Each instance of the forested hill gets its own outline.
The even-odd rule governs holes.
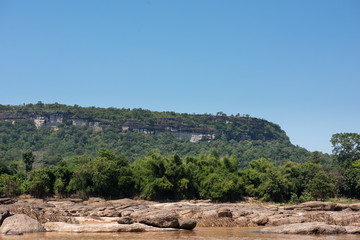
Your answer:
[[[158,112],[141,109],[126,109],[71,106],[60,104],[44,104],[39,102],[35,104],[31,104],[15,106],[7,105],[0,105],[0,159],[8,163],[20,161],[23,151],[32,151],[36,155],[37,165],[48,164],[55,164],[62,159],[70,158],[77,155],[95,156],[98,150],[103,147],[107,148],[119,155],[125,156],[131,161],[138,159],[154,149],[162,154],[169,155],[176,153],[182,156],[209,152],[214,150],[221,155],[236,155],[240,160],[240,166],[246,166],[249,161],[263,157],[279,163],[288,160],[300,162],[306,161],[311,154],[306,150],[291,144],[285,132],[277,125],[262,119],[255,118],[245,115],[228,116],[220,111],[217,115],[205,114],[181,114],[173,112]]]
[[[20,106],[8,106],[0,105],[0,119],[16,121],[24,119],[33,120],[37,127],[46,126],[55,127],[58,123],[63,123],[67,125],[98,127],[99,131],[103,127],[107,127],[120,128],[123,132],[130,131],[143,132],[149,134],[155,134],[161,132],[172,132],[183,138],[189,137],[193,137],[193,141],[201,140],[205,138],[209,140],[224,137],[228,140],[234,140],[238,141],[249,140],[260,140],[264,141],[277,140],[284,142],[288,141],[288,138],[278,125],[274,124],[262,119],[252,118],[249,116],[226,116],[226,114],[220,112],[215,115],[205,114],[200,115],[190,114],[180,114],[173,112],[157,112],[140,109],[126,109],[85,107],[73,106],[69,106],[58,104],[44,104],[40,103],[34,105],[32,104]]]

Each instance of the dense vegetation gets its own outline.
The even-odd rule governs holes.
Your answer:
[[[169,199],[173,200],[186,199],[210,199],[218,201],[240,200],[245,196],[251,196],[265,201],[288,202],[301,202],[311,200],[323,200],[331,196],[359,197],[360,189],[360,134],[334,134],[332,140],[334,148],[335,159],[333,167],[321,165],[322,155],[315,151],[305,163],[298,163],[287,161],[277,167],[271,162],[263,158],[251,161],[248,169],[238,170],[239,159],[234,156],[221,158],[214,148],[210,154],[202,154],[182,158],[177,154],[167,157],[153,151],[131,164],[126,158],[117,155],[102,147],[95,158],[90,158],[86,156],[77,156],[68,161],[61,160],[56,166],[35,169],[31,169],[34,156],[31,152],[27,152],[22,155],[25,169],[16,171],[4,165],[1,166],[0,185],[0,193],[7,196],[12,196],[23,193],[28,193],[38,197],[50,196],[54,194],[61,196],[76,196],[80,197],[99,196],[110,198],[138,196],[147,199]]]
[[[260,119],[251,118],[247,116],[227,116],[223,113],[219,113],[215,116],[205,114],[201,115],[181,114],[170,112],[156,112],[140,109],[125,109],[70,106],[58,104],[44,104],[40,102],[36,104],[32,104],[17,106],[10,106],[0,105],[0,113],[11,114],[11,117],[19,117],[15,124],[10,121],[0,121],[0,160],[15,167],[21,163],[21,153],[31,151],[36,155],[35,168],[51,165],[56,165],[61,159],[70,160],[73,156],[84,155],[95,158],[100,148],[107,148],[117,155],[126,157],[131,163],[137,159],[145,156],[150,150],[157,149],[161,155],[168,157],[176,153],[181,157],[209,154],[211,149],[215,148],[220,156],[235,156],[240,159],[239,164],[240,168],[248,167],[248,163],[253,159],[266,158],[278,165],[287,160],[298,162],[304,162],[310,157],[310,153],[305,149],[291,144],[286,135],[277,125]],[[169,118],[164,124],[173,124],[168,121],[176,121],[187,126],[199,127],[216,131],[216,138],[210,141],[204,140],[195,144],[184,139],[180,139],[170,132],[160,132],[154,135],[149,135],[133,131],[123,132],[118,123],[131,119],[135,119],[148,126],[159,121],[164,121],[164,118]],[[56,113],[67,114],[68,118],[78,117],[96,119],[105,123],[100,131],[94,128],[85,126],[80,127],[65,123],[58,124],[56,129],[48,127],[36,128],[30,117],[41,113],[45,114]],[[249,138],[245,140],[237,140],[241,137],[245,131]],[[232,124],[227,124],[226,122],[231,120]],[[328,156],[324,157],[329,160]]]
[[[210,199],[218,201],[240,200],[245,196],[255,197],[265,201],[288,202],[299,202],[315,199],[325,199],[333,196],[360,197],[360,135],[355,133],[346,133],[334,134],[331,140],[334,149],[332,159],[329,155],[318,152],[310,153],[305,149],[291,144],[286,135],[277,125],[247,116],[227,116],[219,112],[217,116],[181,114],[170,112],[154,112],[142,109],[86,108],[56,104],[44,104],[40,103],[20,106],[8,106],[0,105],[0,112],[19,117],[15,124],[10,121],[0,121],[0,195],[13,196],[26,193],[39,197],[53,196],[76,196],[80,197],[97,196],[112,198],[137,196],[146,199]],[[215,129],[217,134],[215,139],[193,143],[177,137],[170,132],[162,132],[152,135],[132,131],[124,132],[115,123],[123,122],[127,119],[135,119],[147,125],[156,125],[162,117],[184,122],[189,126],[198,126]],[[67,114],[72,117],[98,119],[105,123],[100,131],[88,126],[74,126],[65,122],[58,125],[54,128],[46,127],[36,128],[28,114],[58,113]],[[246,131],[251,138],[244,140],[240,140],[240,131]],[[234,124],[226,124],[231,120]]]

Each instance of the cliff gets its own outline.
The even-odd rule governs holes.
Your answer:
[[[257,140],[266,141],[277,140],[285,142],[289,141],[284,131],[277,125],[262,119],[247,117],[202,114],[204,115],[177,114],[164,112],[164,113],[153,112],[146,110],[138,109],[128,110],[125,115],[121,112],[115,112],[110,115],[105,111],[112,111],[112,109],[101,109],[101,111],[97,108],[82,108],[80,112],[76,107],[71,107],[65,110],[58,109],[58,110],[46,108],[45,107],[34,110],[29,109],[23,106],[6,106],[0,105],[0,121],[10,121],[14,124],[19,121],[26,120],[31,120],[37,128],[46,127],[53,127],[56,131],[58,124],[63,124],[77,126],[86,126],[95,128],[97,131],[101,131],[104,127],[113,127],[119,129],[123,132],[132,131],[153,135],[163,132],[170,132],[182,139],[187,139],[192,142],[197,142],[203,140],[211,140],[222,137],[226,137],[228,141],[232,139],[237,141],[252,140]],[[167,115],[176,115],[174,116],[165,116]]]

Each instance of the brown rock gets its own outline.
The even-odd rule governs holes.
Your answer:
[[[139,223],[129,224],[108,223],[98,224],[100,223],[77,224],[72,224],[61,222],[49,222],[44,224],[48,231],[61,232],[84,233],[91,233],[114,232],[134,232],[169,231],[175,231],[178,229],[170,228],[158,228]]]
[[[33,219],[28,216],[24,214],[16,214],[13,216],[7,217],[4,221],[0,228],[0,233],[3,234],[19,234],[28,233],[41,232],[45,231],[45,229],[37,220]]]
[[[218,217],[225,217],[232,218],[232,213],[230,209],[224,208],[219,209],[217,211]]]
[[[5,205],[11,204],[15,202],[13,199],[9,198],[0,198],[0,204]]]
[[[11,215],[8,210],[0,210],[0,227],[5,219],[6,218],[10,216],[11,216]]]
[[[295,216],[279,214],[277,215],[269,216],[269,221],[267,222],[267,226],[268,225],[278,226],[287,224],[300,223],[308,222],[311,220],[307,218],[302,216]]]
[[[161,210],[159,211],[149,212],[139,218],[139,222],[142,223],[153,226],[157,227],[166,228],[175,228],[179,227],[178,215],[171,211],[165,210]]]
[[[191,219],[185,218],[187,219],[183,219],[179,220],[179,228],[182,229],[192,230],[193,229],[196,227],[196,221]]]
[[[359,211],[360,209],[360,203],[356,203],[354,204],[350,204],[348,205],[349,207],[350,208],[354,211]]]
[[[345,228],[348,234],[360,234],[360,227],[352,226],[347,226],[343,227]]]
[[[133,223],[133,219],[131,217],[125,216],[127,217],[120,217],[117,221],[117,223],[122,224],[131,224]]]
[[[260,216],[256,217],[250,220],[252,221],[252,222],[258,225],[265,225],[268,221],[269,220],[267,216]]]
[[[344,227],[333,225],[328,225],[324,223],[314,222],[310,222],[308,223],[298,223],[285,225],[274,227],[269,227],[261,229],[260,232],[265,233],[287,234],[343,234],[347,233],[347,231]]]
[[[302,210],[319,211],[334,211],[336,204],[334,203],[328,202],[312,201],[310,202],[306,202],[301,204],[294,208],[296,208]]]

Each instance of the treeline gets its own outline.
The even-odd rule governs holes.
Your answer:
[[[4,165],[0,165],[0,193],[7,196],[12,196],[25,193],[38,197],[51,196],[55,194],[59,196],[76,196],[85,198],[91,196],[98,196],[109,198],[132,197],[136,196],[146,199],[158,200],[209,199],[220,201],[240,200],[245,196],[255,197],[264,201],[287,202],[298,202],[316,199],[322,200],[334,196],[359,197],[360,189],[360,134],[334,134],[332,140],[334,148],[334,165],[330,167],[319,164],[323,161],[321,154],[314,152],[306,162],[298,163],[287,161],[278,166],[263,158],[251,161],[248,168],[243,170],[238,169],[240,159],[234,156],[221,158],[215,149],[209,154],[181,157],[179,155],[165,156],[155,151],[150,151],[147,155],[130,164],[126,157],[118,156],[105,148],[99,149],[97,157],[77,156],[68,161],[61,160],[56,166],[30,170],[35,157],[31,152],[23,153],[24,170],[13,171]]]
[[[305,162],[310,156],[310,152],[303,148],[293,145],[289,142],[275,141],[242,141],[228,140],[225,136],[210,142],[206,141],[195,143],[180,139],[173,134],[169,132],[160,133],[155,135],[148,135],[143,133],[131,132],[123,132],[119,129],[110,127],[104,127],[102,131],[97,131],[90,127],[79,127],[62,124],[58,125],[57,132],[52,128],[36,128],[32,121],[19,121],[14,125],[10,122],[0,121],[0,159],[9,165],[15,167],[21,163],[21,153],[27,151],[31,151],[36,155],[35,164],[36,168],[48,165],[56,165],[62,159],[69,161],[73,156],[81,155],[85,155],[91,158],[95,158],[100,148],[108,148],[117,155],[126,157],[131,163],[138,159],[147,155],[147,153],[153,149],[158,149],[159,153],[167,157],[174,154],[178,154],[182,158],[188,155],[193,156],[210,153],[211,149],[216,148],[220,156],[233,155],[240,159],[239,167],[242,168],[248,167],[248,163],[253,159],[264,158],[274,161],[277,166],[287,160],[298,162]],[[329,157],[324,154],[325,161],[329,161]]]
[[[129,119],[134,119],[147,122],[157,121],[157,118],[163,118],[180,117],[185,118],[190,120],[193,119],[193,120],[197,119],[201,121],[206,121],[207,116],[212,116],[212,114],[200,114],[202,115],[183,113],[178,113],[171,111],[165,111],[161,112],[155,111],[151,111],[146,109],[138,108],[131,109],[129,108],[114,108],[116,107],[105,108],[90,106],[92,107],[83,107],[76,104],[73,106],[58,103],[46,104],[40,101],[36,104],[10,105],[0,105],[0,110],[10,111],[15,114],[25,114],[25,116],[28,112],[45,113],[63,113],[72,115],[74,117],[94,119],[107,119],[117,121],[123,121]],[[230,115],[233,117],[241,117],[250,118],[250,114],[241,114],[239,113],[235,115]],[[227,115],[222,112],[217,112],[216,116],[226,117]]]

